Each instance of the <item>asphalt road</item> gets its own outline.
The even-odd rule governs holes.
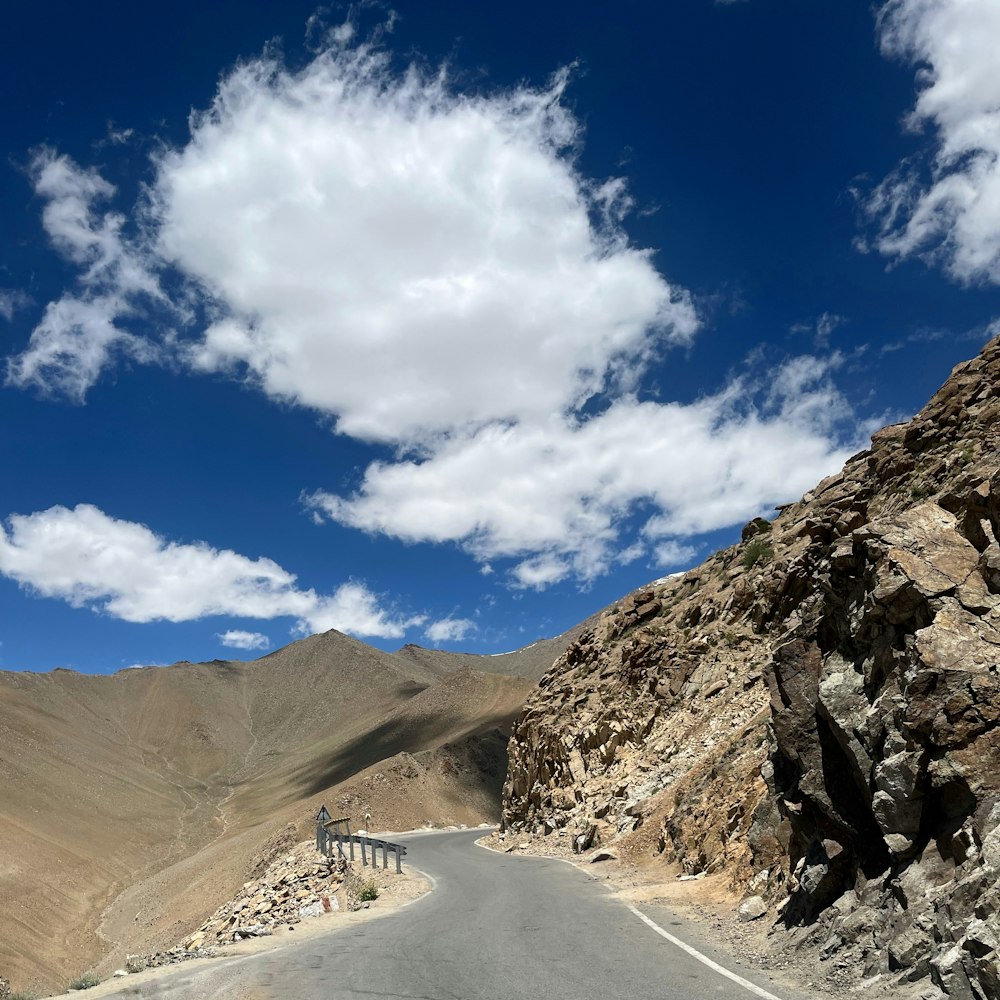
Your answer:
[[[580,1000],[597,997],[619,1000],[750,1000],[763,994],[726,978],[663,937],[604,889],[599,881],[555,860],[499,855],[474,846],[481,830],[402,837],[408,848],[406,861],[434,878],[436,890],[396,913],[262,954],[209,963],[191,963],[159,982],[124,990],[122,995],[173,1000],[348,1000],[376,998],[420,998],[426,1000]],[[739,969],[726,959],[728,968],[783,1000],[801,1000],[754,973]],[[669,932],[681,938],[684,925],[661,910],[646,910]]]

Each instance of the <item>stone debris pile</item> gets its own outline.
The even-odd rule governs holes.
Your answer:
[[[345,887],[351,873],[346,860],[322,855],[311,842],[304,842],[274,861],[256,878],[245,883],[233,899],[222,906],[192,934],[175,947],[157,954],[128,956],[126,970],[136,973],[144,968],[171,965],[193,958],[210,957],[218,953],[218,947],[250,938],[270,935],[277,926],[297,924],[304,918],[342,909],[337,893],[345,897],[351,895],[349,886]]]
[[[185,943],[185,947],[199,947],[205,943],[225,943],[268,933],[277,924],[295,924],[304,917],[325,911],[323,899],[328,899],[331,909],[340,908],[333,896],[345,880],[347,864],[343,859],[328,858],[316,851],[312,845],[304,844],[268,868],[260,879],[245,883],[236,898],[222,907]]]

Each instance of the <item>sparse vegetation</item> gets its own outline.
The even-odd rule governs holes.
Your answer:
[[[926,486],[922,484],[917,484],[912,487],[910,491],[910,495],[913,500],[920,500],[925,498],[930,495],[930,489]]]
[[[91,988],[100,984],[101,979],[92,973],[87,973],[70,982],[69,987],[70,990],[85,990]]]
[[[369,880],[360,890],[358,896],[359,900],[363,902],[375,901],[379,896],[379,888],[373,880]]]
[[[968,465],[973,461],[974,455],[974,450],[972,445],[968,444],[960,451],[958,458],[963,467]]]
[[[742,556],[742,564],[745,569],[749,569],[759,564],[765,565],[770,562],[773,557],[773,546],[767,541],[759,537],[751,540],[747,545]]]

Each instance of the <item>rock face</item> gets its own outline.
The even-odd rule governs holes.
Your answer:
[[[745,527],[742,542],[681,577],[660,581],[609,611],[554,664],[513,729],[504,805],[504,825],[515,830],[567,836],[581,848],[617,838],[660,852],[689,871],[727,871],[734,891],[756,893],[780,907],[781,920],[834,967],[911,981],[928,977],[949,996],[1000,998],[1000,461],[1000,341],[992,341],[976,359],[961,365],[918,416],[875,434],[872,446],[770,523],[757,518]]]

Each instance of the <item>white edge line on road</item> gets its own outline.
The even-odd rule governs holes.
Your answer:
[[[626,904],[628,909],[658,934],[685,952],[717,973],[731,980],[764,1000],[779,1000],[779,998],[746,979],[734,973],[697,950],[661,927],[635,907],[630,904]]]
[[[418,873],[426,879],[430,885],[430,889],[418,896],[401,904],[397,909],[402,909],[424,898],[437,889],[437,879],[429,873],[416,867],[411,864],[410,869]],[[390,911],[389,915],[394,911]]]
[[[724,967],[674,935],[665,930],[634,906],[625,902],[626,907],[659,935],[714,971],[736,983],[763,1000],[780,1000],[780,998]],[[516,857],[535,857],[562,862],[568,864],[599,884],[608,891],[614,891],[575,861],[555,856],[543,855],[512,855]],[[476,845],[502,856],[512,856],[486,845],[476,842]]]

